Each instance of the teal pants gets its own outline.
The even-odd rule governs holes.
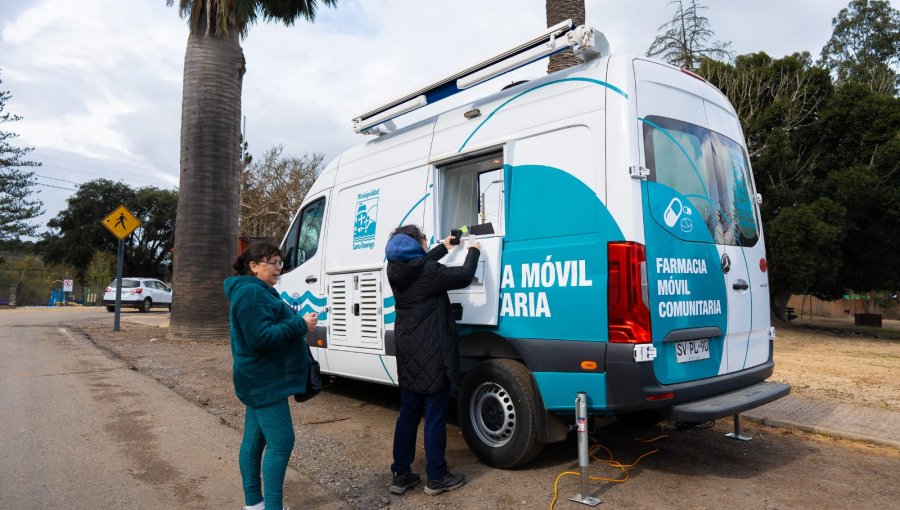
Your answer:
[[[288,398],[266,406],[246,408],[245,428],[239,455],[239,462],[245,498],[245,505],[250,506],[255,505],[264,500],[266,510],[282,510],[283,500],[283,485],[286,471],[295,440]],[[261,483],[261,474],[264,481],[264,491]]]

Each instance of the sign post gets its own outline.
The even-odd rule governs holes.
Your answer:
[[[122,204],[106,216],[101,223],[114,235],[119,239],[117,253],[116,286],[115,313],[113,331],[120,331],[120,319],[122,276],[124,252],[124,238],[133,232],[141,224],[127,208]]]
[[[73,280],[69,279],[63,279],[63,306],[67,306],[67,293],[73,293]]]

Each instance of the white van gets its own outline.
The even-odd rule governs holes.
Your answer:
[[[483,248],[475,281],[468,288],[451,292],[459,326],[462,382],[458,394],[458,418],[468,444],[481,460],[498,467],[516,467],[534,458],[545,444],[563,440],[573,420],[576,392],[587,392],[590,412],[594,416],[645,417],[692,423],[730,416],[787,395],[789,386],[766,382],[773,369],[766,256],[755,188],[739,120],[723,93],[688,71],[641,57],[610,55],[603,34],[565,22],[519,47],[354,119],[357,132],[379,135],[331,161],[311,189],[283,241],[285,267],[276,289],[299,313],[319,312],[319,328],[307,338],[324,373],[395,385],[394,300],[385,273],[385,243],[394,227],[411,223],[421,226],[434,244],[461,225],[469,228],[462,245],[478,240]],[[392,118],[570,46],[586,63],[520,84],[392,131]],[[441,263],[461,265],[466,249],[454,249]]]

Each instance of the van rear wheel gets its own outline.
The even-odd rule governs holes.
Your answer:
[[[143,313],[145,313],[150,312],[150,311],[152,307],[152,302],[151,298],[147,297],[149,298],[145,298],[139,307],[139,311]]]
[[[479,363],[463,377],[458,403],[458,417],[465,440],[477,457],[487,464],[499,468],[511,468],[523,465],[532,460],[540,453],[544,445],[537,440],[537,412],[530,372],[520,363],[510,359],[495,359]]]

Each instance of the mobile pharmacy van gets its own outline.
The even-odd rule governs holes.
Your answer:
[[[735,110],[718,90],[691,72],[645,58],[611,55],[603,34],[565,22],[523,45],[354,119],[355,131],[376,136],[330,163],[312,187],[283,241],[285,269],[276,289],[300,313],[319,312],[319,328],[307,338],[324,373],[396,385],[395,302],[386,277],[384,249],[391,230],[406,223],[420,225],[434,244],[454,229],[469,227],[461,243],[481,242],[482,251],[475,281],[467,288],[451,292],[460,331],[459,421],[469,446],[484,462],[503,468],[527,463],[547,444],[564,439],[574,416],[576,392],[586,392],[592,416],[645,417],[692,423],[730,416],[786,395],[788,386],[764,381],[774,371],[765,252],[758,203],[744,139]],[[570,46],[585,64],[513,86],[396,130],[391,119]],[[441,263],[462,265],[466,249],[454,249]]]

